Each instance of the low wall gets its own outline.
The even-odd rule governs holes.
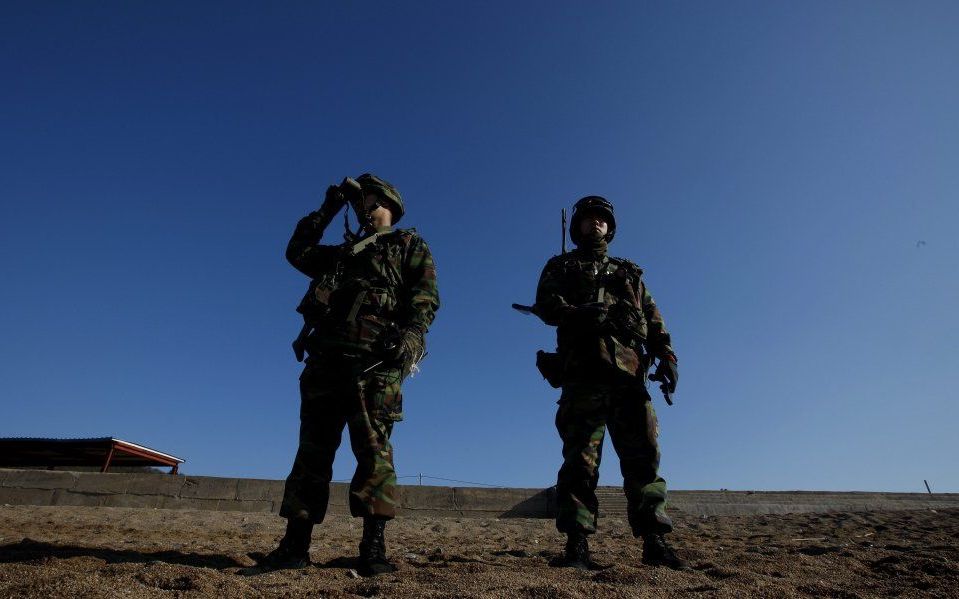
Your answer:
[[[263,512],[278,512],[282,498],[284,481],[209,477],[175,476],[163,474],[127,474],[0,469],[0,505],[94,506]],[[671,509],[695,515],[720,515],[844,511],[878,511],[959,507],[959,494],[788,491],[784,492],[712,491],[671,491],[670,500]],[[554,489],[401,486],[401,514],[462,517],[497,517],[553,518],[557,512]],[[597,491],[604,516],[625,516],[625,499],[620,488],[602,487]],[[348,513],[348,484],[332,483],[329,513]]]

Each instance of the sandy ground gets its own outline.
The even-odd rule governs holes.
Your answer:
[[[679,515],[672,541],[694,569],[684,573],[640,565],[640,548],[621,519],[603,519],[600,533],[590,539],[595,558],[606,569],[588,572],[551,567],[548,563],[560,553],[563,541],[550,521],[525,519],[409,518],[395,521],[388,526],[388,553],[398,564],[399,572],[370,579],[357,578],[351,570],[362,523],[347,517],[333,516],[315,531],[311,555],[316,567],[244,577],[236,571],[253,563],[247,552],[268,551],[282,534],[283,521],[270,515],[217,512],[64,507],[0,506],[0,597],[78,597],[154,596],[503,597],[556,598],[589,596],[622,597],[959,597],[959,510],[712,517],[708,519]]]

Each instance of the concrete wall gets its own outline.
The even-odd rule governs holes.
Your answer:
[[[893,511],[897,510],[959,508],[959,494],[895,493],[855,492],[776,491],[768,492],[732,491],[677,491],[670,493],[670,507],[683,512],[698,515],[776,514],[811,512]]]
[[[0,469],[0,504],[131,507],[171,509],[198,509],[278,513],[283,491],[283,481],[208,477],[174,476],[163,474],[127,474]],[[670,505],[675,510],[696,515],[711,515],[843,511],[870,511],[959,507],[959,494],[935,494],[840,492],[821,492],[675,491],[670,493]],[[551,518],[556,514],[554,489],[542,489],[405,486],[401,488],[401,514],[465,517],[512,517]],[[625,499],[620,488],[603,487],[598,490],[603,515],[625,516]],[[348,485],[334,482],[331,489],[330,513],[348,514]]]

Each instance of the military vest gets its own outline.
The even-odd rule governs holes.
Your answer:
[[[580,361],[587,364],[594,359],[611,364],[629,374],[639,376],[645,374],[647,364],[644,355],[644,344],[648,331],[648,324],[642,310],[641,283],[642,269],[628,260],[606,256],[599,260],[572,256],[562,258],[562,295],[569,305],[601,303],[607,306],[606,320],[592,331],[572,330],[563,326],[558,327],[558,344],[561,351],[572,356],[573,362]]]
[[[368,237],[355,244],[344,244],[334,265],[320,277],[313,280],[297,311],[301,313],[312,330],[307,340],[307,350],[312,354],[325,351],[370,352],[382,338],[396,328],[398,319],[397,308],[404,290],[402,273],[406,250],[415,235],[415,230],[393,230]]]

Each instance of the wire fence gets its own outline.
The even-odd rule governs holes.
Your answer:
[[[448,482],[456,483],[475,486],[491,488],[507,488],[503,485],[484,483],[483,482],[469,481],[434,476],[420,473],[422,474],[401,476],[397,476],[397,480],[410,479],[416,479],[419,486],[422,486],[424,480]],[[330,482],[338,483],[350,483],[351,479],[345,479],[341,480],[334,480]]]

